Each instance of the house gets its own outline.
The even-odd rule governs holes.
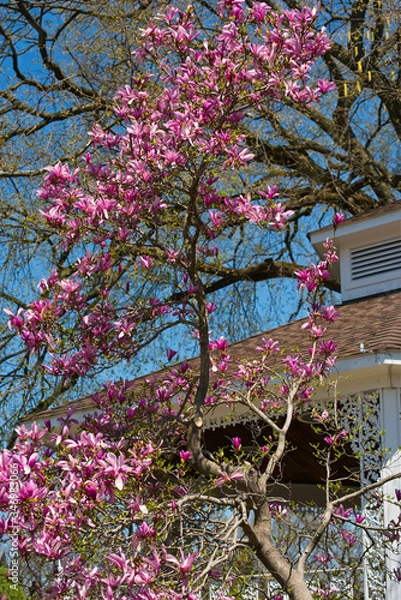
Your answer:
[[[346,220],[339,225],[335,235],[340,257],[339,270],[332,274],[341,281],[342,303],[339,308],[341,316],[330,329],[330,335],[338,344],[338,361],[331,379],[337,381],[335,393],[341,400],[342,419],[360,433],[351,444],[352,454],[344,459],[340,467],[339,476],[346,477],[351,472],[358,471],[362,482],[376,481],[382,474],[390,471],[401,472],[401,459],[398,453],[401,441],[401,203],[395,203]],[[315,441],[309,414],[305,413],[298,418],[291,433],[290,443],[297,448],[296,456],[289,454],[284,464],[282,482],[291,484],[292,498],[303,500],[313,497],[318,500],[317,484],[322,481],[323,474],[308,449]],[[229,414],[222,408],[209,413],[204,441],[212,453],[222,436],[229,438],[240,435],[244,445],[252,445],[248,426],[249,416],[245,411]],[[399,600],[401,596],[401,584],[385,575],[381,567],[382,558],[376,549],[374,554],[366,556],[364,578],[365,600]],[[278,340],[281,346],[298,346],[301,352],[306,349],[299,321],[270,330],[267,336]],[[230,346],[231,357],[250,357],[262,336],[261,334]],[[386,524],[392,517],[392,508],[385,503],[381,508],[364,507],[367,518]],[[332,227],[327,227],[310,234],[310,239],[318,254],[323,254],[323,241],[333,234]],[[65,413],[65,406],[35,414],[35,420],[55,419]],[[89,397],[71,404],[78,409],[74,416],[86,414],[93,408],[93,400]],[[334,393],[330,387],[319,391],[314,403],[327,402],[327,394]],[[390,572],[401,566],[396,554],[386,558]],[[386,493],[390,493],[397,485],[397,481],[387,485]],[[365,450],[358,459],[360,449]],[[384,455],[379,449],[387,449]]]

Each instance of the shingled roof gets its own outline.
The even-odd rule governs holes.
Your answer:
[[[365,298],[335,307],[340,314],[340,318],[330,325],[328,335],[339,345],[337,354],[340,359],[361,353],[361,343],[365,352],[378,352],[392,350],[401,350],[401,289],[394,292],[374,297]],[[305,320],[298,320],[252,337],[232,345],[230,349],[230,354],[248,358],[262,337],[270,337],[277,340],[281,347],[290,351],[295,347],[302,353],[308,349],[309,341],[301,327]]]
[[[378,353],[396,351],[401,351],[401,290],[374,297],[365,298],[342,305],[336,307],[340,314],[340,318],[330,325],[329,330],[326,336],[335,341],[338,345],[337,355],[339,360],[366,353]],[[288,324],[263,332],[231,345],[228,352],[234,361],[238,358],[252,360],[255,353],[255,349],[261,342],[262,338],[272,338],[278,341],[281,348],[286,351],[291,352],[295,350],[302,354],[308,352],[309,340],[301,326],[306,320],[298,320]],[[31,421],[35,419],[39,421],[50,418],[55,419],[66,414],[66,405],[29,415],[25,420]],[[89,411],[94,408],[94,402],[90,396],[69,403],[68,407],[74,407],[81,412]],[[131,383],[133,389],[141,384],[149,375],[138,378]],[[164,371],[158,371],[152,374],[157,377],[162,375]]]

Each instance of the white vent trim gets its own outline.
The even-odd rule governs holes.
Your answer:
[[[350,253],[351,265],[351,281],[359,281],[365,278],[379,275],[386,272],[401,269],[401,238],[396,238],[371,245],[353,249],[352,248]]]

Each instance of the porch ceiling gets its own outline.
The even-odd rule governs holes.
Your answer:
[[[313,430],[312,424],[296,419],[291,426],[288,434],[289,450],[284,457],[281,468],[274,474],[278,483],[289,485],[316,485],[325,483],[326,473],[325,468],[316,457],[317,448],[327,449],[327,445],[324,441],[324,435]],[[204,434],[204,445],[206,450],[212,454],[216,453],[219,448],[223,447],[228,448],[232,446],[231,439],[235,437],[240,437],[242,442],[242,448],[251,455],[260,447],[267,443],[272,431],[268,428],[254,423],[244,423],[220,427],[213,430],[206,430]],[[357,475],[359,471],[359,461],[353,454],[350,448],[346,446],[344,454],[330,465],[332,480],[342,480],[346,487],[358,486]],[[266,466],[262,460],[260,465],[261,471]]]

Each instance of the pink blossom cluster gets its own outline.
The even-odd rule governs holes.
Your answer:
[[[51,561],[62,560],[63,574],[52,585],[49,597],[60,599],[71,593],[80,598],[96,597],[112,600],[126,595],[137,600],[162,598],[180,600],[197,597],[191,590],[192,566],[205,559],[193,549],[176,555],[165,548],[160,531],[166,527],[166,516],[173,521],[181,503],[191,496],[191,484],[186,475],[192,464],[192,453],[183,447],[186,422],[193,406],[198,374],[196,365],[183,362],[162,373],[146,378],[142,387],[134,391],[129,382],[106,383],[103,390],[94,396],[97,412],[80,423],[69,410],[56,432],[49,421],[42,430],[35,425],[29,430],[22,426],[18,431],[18,439],[14,451],[6,450],[0,457],[0,506],[6,512],[8,507],[12,465],[17,465],[19,476],[19,503],[20,551],[22,556],[38,555]],[[231,359],[226,338],[210,340],[211,362],[211,383],[205,406],[212,409],[219,404],[229,405],[236,400],[238,390],[250,390],[256,406],[269,415],[279,414],[291,389],[297,388],[293,402],[306,402],[313,381],[321,376],[320,358],[312,356],[309,362],[311,369],[281,353],[277,341],[264,338],[257,350],[259,359],[241,364]],[[84,553],[77,553],[81,538],[98,529],[106,506],[110,528],[133,525],[130,535],[114,538],[109,552],[92,560]],[[247,467],[235,463],[241,458],[242,439],[235,437],[231,440],[235,456],[232,464],[225,459],[217,476],[209,484],[223,489],[246,484]],[[271,504],[271,516],[285,521],[288,515],[286,506]],[[2,535],[10,532],[11,522],[6,518],[1,521]],[[347,543],[352,543],[352,533],[342,527]],[[179,583],[178,589],[171,590],[171,580]],[[260,452],[271,452],[266,446]]]
[[[292,212],[276,201],[276,188],[227,197],[222,190],[225,171],[246,169],[253,156],[246,144],[240,125],[261,115],[267,102],[288,98],[296,102],[316,101],[334,86],[324,81],[309,86],[310,71],[314,63],[330,46],[326,33],[314,31],[315,9],[290,10],[279,14],[262,3],[256,3],[249,9],[245,2],[227,0],[219,3],[220,33],[209,37],[197,29],[191,6],[185,12],[171,6],[144,30],[137,56],[144,64],[144,73],[117,91],[114,109],[121,124],[113,132],[95,125],[91,132],[92,147],[79,169],[60,163],[50,167],[38,195],[47,203],[41,214],[60,235],[60,244],[76,258],[68,275],[55,271],[39,285],[43,297],[14,314],[10,311],[10,327],[15,328],[31,352],[49,349],[51,361],[47,368],[52,374],[84,375],[103,357],[116,361],[129,358],[137,353],[143,329],[163,330],[171,323],[186,322],[194,316],[187,300],[199,291],[199,286],[192,278],[186,283],[190,269],[206,259],[218,262],[219,241],[224,242],[226,229],[244,223],[277,229],[283,228]],[[130,293],[133,279],[144,285],[153,279],[175,281],[176,290],[166,290],[165,297],[149,299],[134,306]],[[97,146],[110,159],[100,162],[95,158]],[[196,236],[196,247],[189,242],[192,235]],[[182,301],[172,300],[178,290]],[[211,303],[209,313],[216,309]]]
[[[298,279],[298,289],[306,288],[310,293],[322,285],[330,276],[330,266],[336,262],[338,262],[338,257],[334,245],[334,241],[327,239],[324,245],[326,251],[325,254],[325,259],[316,265],[313,264],[305,269],[296,272]]]
[[[54,431],[49,422],[44,429],[34,424],[29,430],[22,426],[18,430],[18,439],[13,450],[4,450],[0,456],[0,508],[6,512],[10,502],[10,493],[15,492],[12,481],[17,472],[18,501],[11,517],[0,518],[1,537],[18,528],[18,548],[21,558],[33,555],[62,564],[61,574],[54,578],[43,597],[61,599],[71,595],[78,599],[97,597],[106,600],[126,597],[141,600],[196,598],[188,589],[188,577],[198,553],[194,551],[174,553],[155,541],[160,517],[152,515],[155,493],[157,489],[163,506],[163,486],[155,479],[153,471],[160,458],[160,448],[143,437],[134,436],[129,439],[116,434],[114,409],[109,409],[85,420],[79,427],[70,414],[60,423],[60,432]],[[92,556],[79,549],[82,540],[89,537],[103,523],[101,539],[105,539],[107,548]],[[108,541],[107,527],[122,532]],[[119,390],[119,406],[127,390],[123,384]],[[113,387],[115,392],[118,387],[108,385],[104,391],[109,397]]]
[[[170,7],[143,31],[143,40],[135,56],[142,62],[142,74],[116,93],[114,111],[119,123],[113,132],[96,125],[90,131],[92,147],[79,169],[59,163],[49,168],[39,195],[46,205],[41,214],[60,237],[60,245],[71,257],[70,268],[52,273],[39,284],[41,297],[15,314],[8,309],[9,327],[17,331],[31,352],[51,354],[47,370],[55,375],[84,376],[100,361],[117,362],[135,356],[147,334],[150,339],[176,323],[186,324],[199,341],[206,367],[203,404],[206,412],[243,402],[269,423],[287,407],[308,403],[315,386],[334,364],[335,342],[323,339],[327,327],[338,315],[334,308],[325,306],[318,292],[337,256],[331,242],[327,241],[325,261],[298,273],[300,285],[313,295],[312,308],[304,327],[310,346],[309,356],[281,351],[275,339],[262,339],[251,362],[232,358],[226,338],[208,340],[208,318],[218,307],[206,299],[202,273],[220,266],[220,253],[236,226],[282,229],[292,214],[278,201],[276,188],[228,196],[224,191],[227,171],[245,172],[254,157],[247,146],[242,125],[258,118],[271,101],[308,102],[316,101],[334,86],[326,81],[310,84],[310,69],[330,45],[326,33],[314,31],[316,10],[307,8],[277,13],[263,3],[248,4],[238,0],[222,0],[218,4],[219,33],[211,36],[197,29],[193,11]],[[15,449],[0,453],[0,508],[8,515],[13,472],[18,471],[18,520],[0,519],[1,534],[7,536],[17,524],[21,557],[38,556],[50,563],[61,560],[62,570],[45,593],[46,598],[161,600],[193,600],[208,574],[226,569],[220,546],[211,554],[203,543],[180,538],[185,547],[176,548],[174,536],[187,520],[202,519],[203,509],[194,516],[193,507],[203,490],[214,502],[226,497],[231,507],[236,495],[225,492],[248,489],[250,464],[238,464],[245,453],[241,437],[233,436],[209,464],[211,470],[196,477],[198,450],[187,447],[188,426],[199,403],[200,376],[197,362],[183,362],[146,379],[139,390],[126,382],[108,383],[93,398],[97,410],[79,423],[70,410],[57,426],[19,428]],[[285,522],[287,509],[278,503],[271,504],[271,515]],[[258,452],[267,457],[276,447],[273,437]],[[167,361],[174,360],[177,350],[166,349]],[[153,297],[156,283],[161,297]]]
[[[317,385],[329,374],[336,361],[335,353],[338,346],[332,340],[320,339],[327,331],[327,327],[340,315],[333,307],[323,304],[323,297],[320,293],[320,303],[316,303],[316,297],[312,296],[312,306],[306,321],[300,328],[305,331],[305,347],[303,352],[288,353],[281,351],[277,340],[262,338],[261,343],[255,349],[255,357],[251,361],[231,357],[227,340],[223,337],[209,341],[210,357],[210,373],[214,393],[206,397],[206,404],[215,406],[219,401],[230,407],[239,389],[246,389],[261,411],[268,413],[285,409],[290,392],[294,403],[302,405],[311,401]],[[321,282],[318,275],[316,284],[320,290]],[[341,432],[336,439],[344,437]]]

